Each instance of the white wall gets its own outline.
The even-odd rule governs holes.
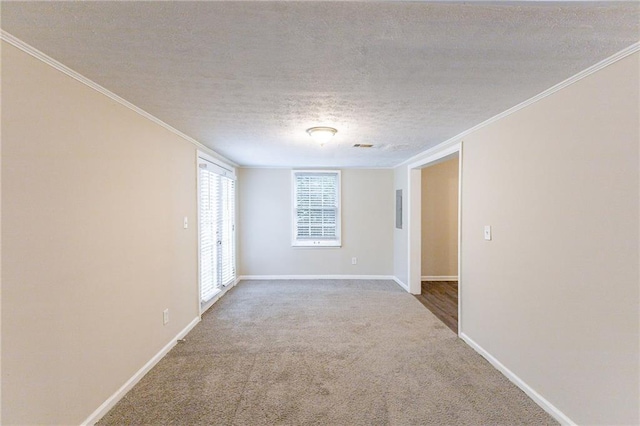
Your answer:
[[[2,424],[80,424],[162,348],[199,315],[197,272],[196,204],[196,147],[160,126],[3,41],[2,52]],[[171,321],[164,327],[161,314],[168,307]],[[192,226],[185,230],[182,225],[184,215]]]
[[[421,224],[421,277],[457,277],[458,273],[458,206],[459,160],[457,154],[454,158],[422,169]]]
[[[570,419],[579,424],[640,424],[639,284],[640,280],[639,225],[639,170],[640,122],[639,53],[633,54],[533,104],[466,136],[463,143],[462,182],[461,302],[463,332]],[[406,274],[406,235],[396,235],[396,276]],[[493,242],[483,240],[483,225],[493,226]],[[397,177],[405,178],[407,173],[402,166],[395,171]]]
[[[391,276],[393,271],[393,238],[394,208],[393,171],[389,169],[342,169],[342,248],[303,248],[291,246],[292,220],[291,169],[239,169],[238,195],[239,201],[239,275],[382,275]],[[357,265],[351,265],[351,257],[357,257]]]
[[[406,167],[398,167],[394,169],[394,190],[402,190],[402,229],[394,228],[394,233],[393,237],[394,245],[393,258],[394,276],[408,288],[409,283],[408,272],[408,221],[408,175]]]

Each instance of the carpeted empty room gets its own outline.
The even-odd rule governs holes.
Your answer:
[[[243,281],[203,315],[201,323],[142,379],[98,424],[103,425],[138,424],[165,424],[268,425],[272,424],[375,425],[445,424],[468,425],[557,424],[543,410],[442,323],[413,297],[391,281],[353,280],[274,280],[270,281]]]

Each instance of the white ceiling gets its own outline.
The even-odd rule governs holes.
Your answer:
[[[638,2],[510,2],[506,3],[418,2],[129,2],[109,1],[105,2],[2,2],[1,28],[239,164],[247,166],[287,166],[386,167],[394,165],[520,103],[640,40],[640,7]],[[336,127],[339,133],[324,147],[315,146],[304,130],[319,125]],[[355,143],[374,143],[371,149],[352,148]]]

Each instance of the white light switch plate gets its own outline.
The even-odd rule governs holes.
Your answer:
[[[492,235],[491,226],[489,225],[485,225],[484,230],[484,239],[489,241],[492,240]]]
[[[184,229],[187,229],[188,227],[188,218],[186,217],[184,217],[184,220],[183,225]]]

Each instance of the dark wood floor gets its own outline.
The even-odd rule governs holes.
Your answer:
[[[457,334],[458,330],[458,281],[422,281],[422,294],[414,296],[446,325]]]

